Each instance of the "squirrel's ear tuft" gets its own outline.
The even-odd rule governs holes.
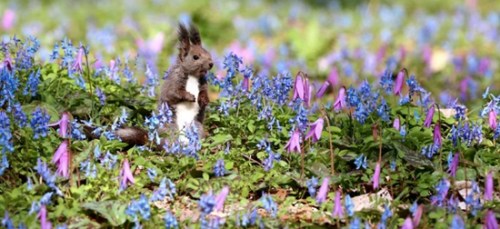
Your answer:
[[[179,46],[179,57],[182,61],[186,55],[189,53],[190,45],[190,38],[189,33],[185,26],[180,23],[179,22],[178,29],[178,38],[180,43]]]
[[[201,37],[198,29],[195,25],[191,24],[190,26],[189,37],[190,41],[195,45],[201,45]]]

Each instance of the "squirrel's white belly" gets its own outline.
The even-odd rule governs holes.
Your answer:
[[[191,124],[195,119],[198,113],[200,108],[198,103],[199,85],[199,79],[193,76],[189,76],[186,85],[186,91],[194,95],[195,97],[195,102],[182,102],[176,105],[176,123],[179,130],[183,130],[183,129]]]

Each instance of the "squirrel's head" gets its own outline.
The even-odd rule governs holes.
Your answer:
[[[202,47],[200,34],[197,28],[193,25],[189,25],[189,30],[183,25],[179,23],[178,33],[179,43],[179,53],[178,60],[183,70],[188,74],[199,78],[204,77],[213,66],[212,58],[210,53]]]

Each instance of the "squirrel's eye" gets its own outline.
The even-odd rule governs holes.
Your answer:
[[[194,55],[193,58],[194,60],[198,60],[199,58],[199,56],[198,55]]]

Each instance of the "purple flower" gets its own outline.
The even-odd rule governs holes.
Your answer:
[[[492,171],[489,171],[486,178],[485,184],[485,188],[484,199],[489,201],[493,200],[493,190],[494,184]]]
[[[440,128],[440,124],[438,121],[435,125],[434,130],[434,134],[433,138],[434,142],[434,145],[441,146],[442,142],[442,140]]]
[[[287,152],[290,152],[295,151],[300,153],[301,152],[300,147],[300,133],[298,129],[295,129],[295,130],[292,135],[289,141],[285,146],[285,150],[286,148]]]
[[[127,185],[127,183],[134,184],[135,182],[133,175],[130,169],[130,165],[129,164],[128,159],[125,159],[123,163],[122,168],[120,172],[120,176],[121,180],[120,185],[120,189],[122,190],[126,189]]]
[[[295,100],[298,98],[304,100],[304,79],[302,78],[302,74],[300,71],[296,77],[294,85],[294,89],[293,100]]]
[[[408,71],[404,68],[402,69],[401,69],[397,76],[394,87],[394,91],[393,89],[394,95],[395,95],[399,96],[401,93],[405,76],[405,73]]]
[[[485,223],[484,228],[487,229],[498,229],[498,223],[496,219],[495,214],[492,210],[488,210],[484,218]]]
[[[400,127],[401,127],[400,123],[400,119],[399,118],[395,118],[393,122],[393,128],[399,131],[400,131]]]
[[[416,210],[417,211],[413,212],[413,226],[416,227],[418,226],[422,216],[423,212],[423,206],[421,205],[419,205]]]
[[[380,162],[377,162],[376,165],[374,174],[372,180],[374,190],[375,188],[376,190],[379,186],[379,181],[381,169]]]
[[[407,217],[402,226],[401,229],[413,229],[414,227],[412,219],[409,217]]]
[[[449,167],[448,171],[452,177],[455,177],[456,173],[459,163],[459,153],[455,153],[452,160],[451,161],[450,165],[449,163]]]
[[[41,229],[51,229],[52,225],[51,224],[49,220],[48,222],[47,215],[47,211],[45,205],[41,205],[40,210],[38,214],[38,217],[40,220]]]
[[[497,122],[496,118],[497,114],[495,110],[496,109],[491,109],[489,113],[489,125],[492,130],[495,130],[497,127]]]
[[[312,96],[312,89],[313,91],[312,85],[309,84],[309,80],[306,78],[304,81],[304,100],[306,107],[309,107],[310,105],[311,100]]]
[[[72,71],[82,72],[83,70],[83,69],[82,65],[84,52],[85,52],[83,46],[80,46],[79,50],[78,48],[78,52],[76,58],[73,63],[72,67]]]
[[[326,201],[326,198],[328,193],[329,187],[328,188],[329,178],[327,177],[326,176],[323,180],[318,192],[316,196],[316,201],[319,205],[320,204]]]
[[[47,126],[59,126],[58,132],[59,134],[62,138],[66,138],[68,134],[68,126],[70,121],[69,120],[69,113],[67,112],[63,112],[60,120]]]
[[[323,118],[319,118],[319,119],[310,125],[310,130],[308,134],[306,135],[306,139],[308,139],[312,137],[312,141],[315,142],[316,142],[320,139],[324,123],[324,122]]]
[[[435,110],[434,105],[434,103],[428,110],[425,121],[424,122],[424,127],[429,128],[432,122],[432,121],[434,114]]]
[[[334,208],[333,212],[332,217],[336,218],[337,217],[341,218],[345,215],[344,214],[341,202],[341,195],[340,191],[337,190],[336,192],[334,204]]]
[[[339,90],[338,96],[334,104],[334,110],[337,111],[338,111],[346,107],[346,91],[345,87],[341,87]]]
[[[327,89],[330,84],[328,81],[325,81],[317,92],[316,95],[317,98],[321,98],[323,96]]]
[[[215,204],[214,211],[223,211],[224,203],[228,194],[229,194],[229,189],[226,185],[215,198]]]
[[[69,175],[70,153],[68,140],[66,138],[60,145],[57,149],[52,159],[52,163],[54,163],[57,167],[57,174],[64,177],[68,178],[70,176]]]
[[[16,15],[15,11],[10,9],[6,9],[2,18],[2,28],[6,30],[10,30],[13,27]]]
[[[335,67],[333,67],[327,79],[327,81],[330,85],[335,86],[337,86],[339,84],[339,80],[337,68]]]

